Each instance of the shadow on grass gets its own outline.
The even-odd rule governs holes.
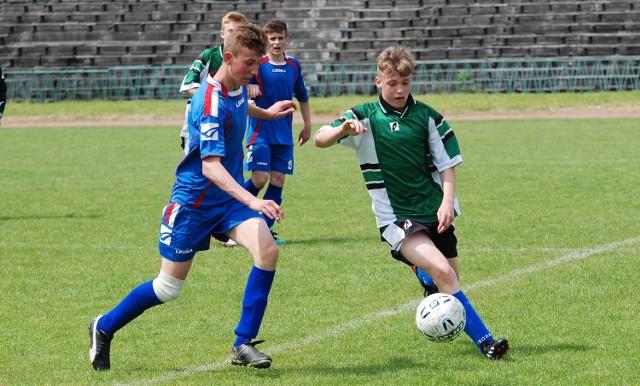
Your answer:
[[[500,360],[494,362],[508,362],[512,360],[518,361],[524,358],[533,358],[542,356],[548,353],[560,353],[558,352],[568,353],[585,352],[592,351],[596,349],[594,345],[565,343],[563,344],[538,344],[540,345],[514,343],[510,341],[510,349],[504,357]],[[482,356],[476,348],[470,348],[468,352],[464,353],[465,357],[474,358],[472,357],[481,358]]]
[[[286,248],[290,246],[311,246],[324,245],[326,244],[331,245],[335,245],[352,244],[363,240],[359,238],[353,237],[351,238],[317,238],[302,239],[298,238],[292,239],[283,238],[286,243],[278,245],[281,249]],[[230,249],[215,240],[212,240],[211,244],[211,248],[217,248]],[[377,241],[378,239],[371,238],[373,241]]]
[[[511,348],[506,357],[507,358],[515,353],[519,355],[535,357],[548,353],[552,353],[565,352],[569,353],[574,352],[586,352],[596,350],[596,346],[584,344],[573,344],[569,343],[557,344],[559,343],[546,345],[544,344],[537,345],[527,344],[519,344],[515,345],[511,342]]]
[[[33,214],[23,214],[25,215],[7,216],[0,216],[0,221],[9,221],[32,220],[37,220],[60,219],[92,219],[105,217],[103,215],[93,214],[86,215],[86,214],[81,215],[75,214],[65,214],[53,215],[41,214],[37,215]]]
[[[311,238],[301,239],[303,238],[288,239],[283,237],[284,240],[286,240],[286,243],[281,245],[281,247],[285,247],[288,245],[302,245],[307,246],[325,244],[344,244],[362,241],[362,238],[352,237],[343,237],[337,238],[333,237],[325,238]],[[370,240],[377,241],[375,234]]]
[[[404,370],[420,369],[418,371],[441,371],[441,368],[431,368],[423,362],[417,362],[405,357],[391,358],[386,363],[366,364],[355,365],[344,363],[340,365],[319,365],[297,366],[288,369],[278,368],[277,364],[268,370],[258,371],[254,369],[244,368],[239,369],[248,373],[254,373],[256,377],[269,379],[272,381],[280,379],[284,382],[294,374],[298,374],[299,376],[312,377],[319,384],[333,384],[339,380],[341,384],[349,384],[349,380],[356,381],[360,378],[368,380],[374,377],[386,374],[400,373]],[[238,371],[235,369],[227,368],[224,370]]]

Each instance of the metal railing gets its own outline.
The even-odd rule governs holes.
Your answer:
[[[419,62],[413,76],[412,91],[416,95],[432,93],[544,93],[618,91],[640,90],[640,57],[579,57],[573,58],[533,59],[504,59]],[[166,66],[122,66],[103,69],[35,69],[5,70],[9,99],[16,101],[45,101],[101,99],[114,100],[158,99],[163,100],[184,98],[177,92],[187,70],[186,66]],[[318,97],[349,95],[371,95],[377,93],[374,83],[376,72],[375,64],[322,63],[302,64],[306,83],[311,95]]]

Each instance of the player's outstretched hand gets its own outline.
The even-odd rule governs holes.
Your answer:
[[[283,101],[279,101],[275,103],[265,110],[265,111],[271,119],[278,119],[286,116],[291,114],[297,110],[297,106],[294,101],[288,100]]]

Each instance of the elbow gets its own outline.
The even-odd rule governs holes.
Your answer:
[[[326,148],[332,145],[334,143],[330,143],[325,137],[326,137],[328,127],[327,126],[323,126],[316,132],[313,138],[314,145],[319,148]]]
[[[316,147],[321,148],[325,148],[330,146],[330,144],[326,144],[328,143],[321,138],[321,137],[316,135],[316,136],[313,137],[313,142]]]

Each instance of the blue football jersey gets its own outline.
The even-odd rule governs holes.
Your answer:
[[[211,156],[221,156],[223,165],[234,179],[240,184],[244,184],[243,169],[243,149],[242,144],[246,127],[248,108],[246,88],[242,87],[238,90],[230,91],[223,85],[216,81],[209,75],[206,82],[193,96],[191,103],[191,109],[188,119],[189,126],[190,146],[187,154],[179,164],[176,171],[176,180],[172,192],[171,201],[197,207],[204,207],[215,206],[233,199],[230,195],[219,188],[203,175],[202,168],[202,159]]]
[[[285,56],[285,61],[278,63],[271,62],[265,55],[258,68],[258,72],[251,82],[260,86],[261,95],[254,99],[257,106],[266,109],[278,101],[287,100],[292,100],[294,96],[300,102],[307,102],[309,99],[300,64],[298,60],[289,56]],[[257,143],[272,145],[286,145],[293,146],[292,115],[275,120],[263,120],[250,117],[247,134],[247,147]]]

